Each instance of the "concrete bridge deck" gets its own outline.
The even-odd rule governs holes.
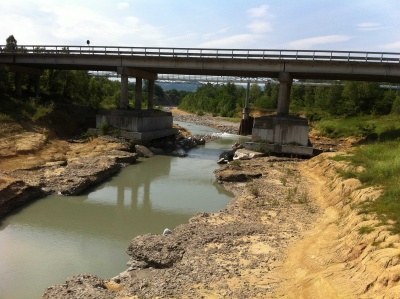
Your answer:
[[[121,72],[121,68],[130,69],[129,74],[131,76],[154,78],[155,74],[177,74],[258,77],[267,77],[278,78],[280,72],[289,72],[293,78],[302,79],[366,80],[367,81],[400,82],[400,53],[384,52],[336,51],[292,50],[219,49],[132,47],[50,46],[24,45],[19,47],[16,51],[7,51],[5,46],[0,46],[0,64],[40,68],[77,69]]]

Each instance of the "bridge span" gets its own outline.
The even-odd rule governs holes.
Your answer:
[[[24,45],[13,51],[9,51],[5,45],[0,47],[0,64],[7,65],[11,70],[22,71],[26,69],[69,69],[117,72],[121,77],[121,97],[120,108],[128,107],[127,88],[128,77],[135,77],[138,83],[137,87],[135,108],[139,108],[141,104],[141,95],[142,79],[149,79],[150,94],[153,94],[154,82],[158,74],[174,74],[228,76],[258,78],[277,78],[281,84],[279,101],[278,114],[288,114],[288,99],[293,78],[298,79],[356,80],[400,83],[400,53],[386,52],[338,51],[321,50],[227,49],[134,47],[43,45]],[[153,109],[153,104],[150,99],[149,109]]]

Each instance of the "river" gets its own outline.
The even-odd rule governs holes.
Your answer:
[[[64,282],[67,278],[79,273],[93,273],[105,278],[110,278],[125,270],[128,257],[125,252],[131,239],[139,234],[150,233],[161,233],[167,227],[171,229],[185,222],[196,213],[217,211],[225,207],[233,196],[215,182],[213,171],[216,167],[216,161],[220,152],[237,140],[237,136],[227,135],[225,137],[192,150],[186,158],[178,158],[159,155],[149,159],[142,159],[136,164],[126,167],[116,176],[83,195],[67,197],[52,195],[35,202],[3,220],[0,226],[0,299],[13,299],[40,298],[46,287]],[[179,123],[195,133],[210,133],[216,130],[196,125]]]

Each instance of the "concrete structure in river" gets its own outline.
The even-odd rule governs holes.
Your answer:
[[[290,90],[293,79],[359,80],[385,82],[400,82],[400,53],[340,51],[290,50],[224,49],[129,47],[57,46],[45,46],[29,45],[19,47],[24,50],[10,51],[0,50],[0,65],[4,65],[18,73],[18,68],[37,72],[47,68],[64,69],[76,69],[117,72],[121,78],[121,90],[120,111],[98,116],[100,123],[106,121],[115,126],[120,126],[129,131],[138,133],[138,138],[156,138],[173,133],[172,128],[172,116],[158,114],[153,109],[154,84],[158,74],[177,74],[245,77],[252,78],[263,77],[276,78],[280,81],[277,115],[271,119],[256,120],[253,135],[254,139],[285,146],[299,143],[295,135],[302,134],[300,145],[305,139],[304,121],[289,118]],[[132,111],[129,106],[128,91],[128,77],[136,77],[135,104]],[[148,106],[146,111],[142,111],[142,79],[148,80]],[[149,130],[144,134],[140,131],[130,130]],[[153,136],[148,132],[157,131]]]

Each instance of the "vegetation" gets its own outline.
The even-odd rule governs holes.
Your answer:
[[[338,118],[340,117],[327,117],[326,119],[322,119],[314,123],[315,128],[323,135],[334,138],[351,136],[368,137],[368,140],[375,141],[379,141],[392,140],[400,137],[400,127],[399,116],[395,114],[389,114],[387,115],[368,115]]]
[[[69,70],[45,70],[38,81],[38,74],[13,73],[11,69],[0,66],[0,121],[22,120],[52,125],[58,120],[65,121],[64,126],[78,126],[73,122],[76,117],[72,111],[76,111],[80,106],[85,108],[81,111],[89,112],[84,118],[92,117],[97,109],[109,109],[118,107],[120,96],[120,81],[93,76],[87,71]],[[160,86],[156,84],[154,95],[154,103],[161,105],[177,105],[188,92],[172,90],[164,92]],[[24,51],[24,48],[18,47],[16,38],[11,35],[6,39],[6,47],[2,50],[11,52],[18,51]],[[128,86],[129,98],[133,99],[135,86],[132,82]],[[20,91],[15,89],[17,79],[20,83]],[[147,101],[147,96],[145,92],[143,106]],[[145,81],[144,91],[146,91],[148,82]],[[35,51],[40,52],[40,47]]]
[[[223,85],[217,85],[209,84],[203,85],[194,93],[188,93],[182,100],[179,106],[181,109],[196,113],[202,113],[206,112],[227,117],[231,117],[235,116],[239,108],[243,106],[239,100],[243,100],[245,96],[245,89],[234,84],[230,83]]]
[[[389,219],[392,220],[394,233],[400,233],[400,145],[398,141],[386,141],[362,146],[355,149],[354,154],[347,156],[340,156],[335,159],[346,160],[357,166],[363,166],[364,172],[349,171],[346,173],[347,177],[354,177],[359,179],[363,184],[368,185],[381,186],[383,189],[383,195],[378,199],[374,201],[369,201],[361,206],[361,213],[375,213],[379,216],[383,223],[387,223]]]

